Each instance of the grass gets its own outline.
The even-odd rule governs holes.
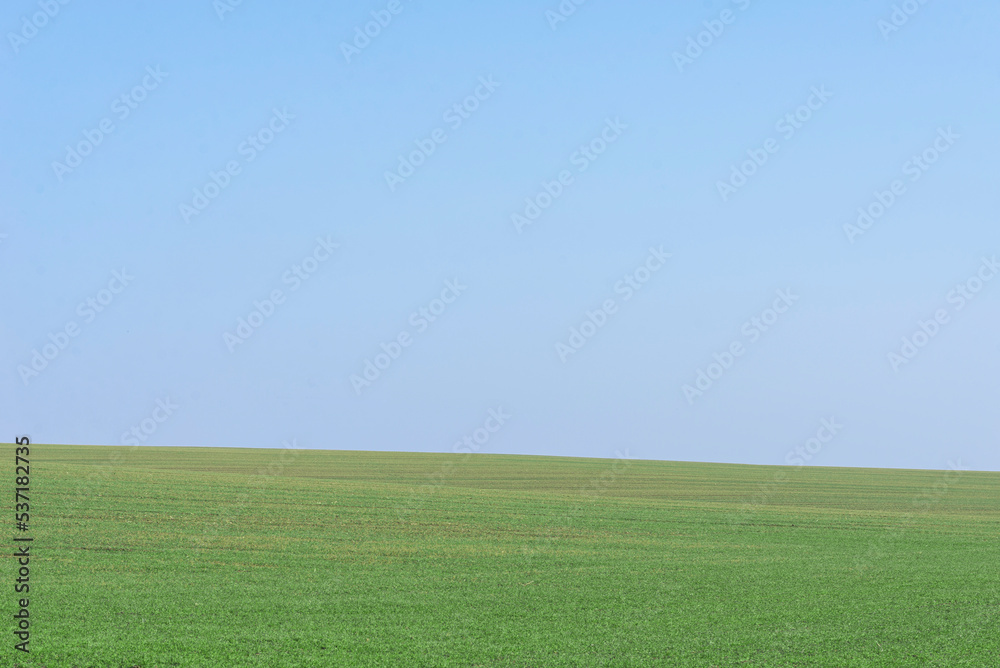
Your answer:
[[[0,654],[3,665],[58,668],[78,666],[680,666],[993,666],[1000,650],[1000,473],[774,467],[488,455],[31,445],[32,654],[14,652],[11,632]],[[15,611],[14,559],[5,559],[0,605],[8,621]]]

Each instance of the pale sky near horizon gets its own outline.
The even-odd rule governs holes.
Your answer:
[[[689,3],[513,2],[498,4],[375,0],[344,7],[308,0],[282,4],[201,0],[184,4],[14,0],[0,9],[0,296],[0,442],[27,434],[35,443],[249,446],[449,452],[474,445],[481,452],[774,464],[1000,470],[1000,345],[998,193],[999,4],[985,1],[849,0],[840,3],[740,0]]]

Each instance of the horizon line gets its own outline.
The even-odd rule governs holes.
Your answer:
[[[325,448],[297,448],[203,445],[125,445],[65,443],[39,443],[29,442],[29,446],[46,446],[100,448],[187,448],[241,450],[279,450],[293,449],[301,451],[363,453],[379,453],[425,455],[471,455],[517,457],[527,457],[605,461],[616,461],[623,459],[630,461],[666,463],[694,464],[801,469],[806,468],[866,470],[875,471],[902,471],[945,472],[956,469],[893,467],[841,466],[812,464],[793,465],[785,464],[757,464],[741,462],[726,462],[693,460],[651,459],[635,457],[616,458],[495,452],[491,453],[419,451],[393,450],[376,450]],[[989,473],[1000,473],[1000,470],[963,468],[962,472]],[[2,442],[0,445],[22,445],[14,443]]]

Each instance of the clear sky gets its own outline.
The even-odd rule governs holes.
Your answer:
[[[11,0],[0,11],[0,287],[0,439],[49,443],[251,446],[452,452],[457,446],[488,452],[756,463],[999,470],[1000,300],[998,207],[1000,4],[985,0],[794,2],[787,0],[469,3],[378,0],[348,3],[201,0],[183,3]]]

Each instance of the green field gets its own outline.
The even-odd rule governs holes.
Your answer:
[[[333,451],[31,446],[31,654],[14,651],[15,561],[4,559],[2,607],[8,623],[1,665],[59,668],[77,666],[869,666],[1000,666],[1000,473],[776,467],[491,455],[445,455]],[[13,446],[6,446],[10,467],[5,498],[13,497]],[[13,544],[13,504],[8,501],[9,545]]]

